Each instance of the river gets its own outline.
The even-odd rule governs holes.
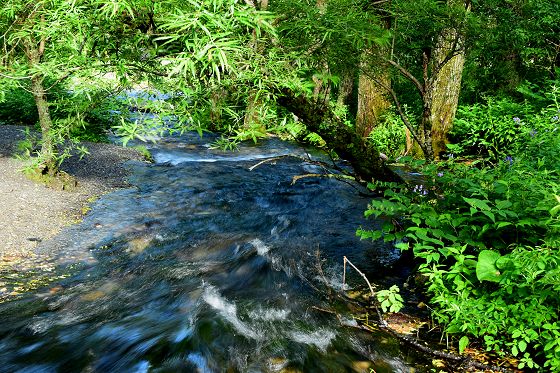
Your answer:
[[[342,257],[346,256],[376,282],[383,283],[398,255],[393,248],[382,243],[361,241],[354,234],[359,226],[377,224],[363,219],[363,213],[370,198],[360,185],[328,178],[308,177],[292,182],[295,175],[322,173],[324,169],[307,159],[322,159],[319,153],[310,154],[293,144],[272,139],[258,146],[246,145],[233,154],[211,149],[208,145],[214,138],[187,135],[163,139],[151,148],[155,164],[131,163],[131,188],[105,195],[95,203],[83,222],[67,229],[48,245],[63,245],[63,254],[55,259],[59,270],[71,273],[69,277],[17,300],[0,305],[0,372],[352,372],[409,372],[416,364],[415,359],[394,340],[383,333],[370,333],[357,329],[349,308],[325,296],[326,289],[340,290],[342,286]],[[338,310],[340,317],[317,310],[321,308]],[[361,286],[359,277],[355,276],[348,281],[354,286]]]

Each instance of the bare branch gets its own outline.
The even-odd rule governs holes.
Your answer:
[[[420,93],[422,95],[424,95],[424,87],[418,80],[418,79],[407,70],[401,66],[396,62],[392,60],[387,60],[387,62],[398,70],[399,70],[399,72],[413,83]]]
[[[347,263],[352,267],[363,277],[367,284],[371,293],[371,296],[374,297],[375,295],[375,293],[371,284],[363,272],[362,272],[349,260],[348,260],[346,256],[343,256],[344,266],[345,269],[346,263]],[[344,287],[344,282],[343,285]]]
[[[382,82],[375,78],[370,76],[371,79],[378,85],[387,91],[391,96],[399,114],[405,125],[410,132],[416,142],[418,143],[424,154],[427,154],[427,150],[424,144],[420,140],[418,136],[417,132],[413,125],[410,122],[401,105],[396,93],[393,89]]]

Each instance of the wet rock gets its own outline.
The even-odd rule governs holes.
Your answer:
[[[152,237],[141,237],[130,240],[128,243],[128,246],[127,251],[130,253],[137,254],[135,255],[142,253],[145,249],[149,247],[152,242]]]
[[[365,373],[369,373],[373,365],[374,364],[368,361],[356,361],[352,363],[352,369],[356,372]]]

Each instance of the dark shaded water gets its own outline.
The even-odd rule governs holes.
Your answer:
[[[360,187],[331,179],[308,178],[291,185],[293,175],[322,172],[319,167],[296,157],[286,157],[251,168],[263,159],[286,154],[306,155],[293,145],[272,140],[262,146],[244,148],[232,154],[209,150],[205,140],[190,135],[187,139],[168,139],[153,150],[157,164],[133,164],[132,188],[107,195],[100,199],[82,223],[67,230],[49,245],[63,245],[65,255],[56,259],[59,264],[80,261],[75,274],[58,286],[0,306],[0,371],[43,372],[158,372],[163,371],[324,372],[368,371],[366,360],[376,372],[409,371],[412,366],[395,341],[382,334],[365,333],[348,326],[355,323],[341,305],[335,305],[344,316],[342,320],[314,310],[313,306],[328,308],[332,306],[315,288],[341,288],[343,255],[347,256],[371,276],[380,279],[397,257],[391,248],[380,244],[359,241],[354,232],[360,224],[365,224],[363,213],[369,198],[360,195]],[[321,252],[327,285],[317,272],[316,249]]]

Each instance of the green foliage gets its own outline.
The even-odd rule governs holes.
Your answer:
[[[406,149],[406,128],[399,116],[393,113],[388,113],[384,119],[369,135],[368,138],[380,152],[385,154],[390,158],[394,159],[402,155]]]
[[[380,229],[372,231],[362,229],[357,232],[362,237],[396,242],[397,247],[404,250],[411,249],[419,262],[419,271],[427,277],[427,291],[430,295],[435,318],[444,325],[448,333],[463,335],[459,343],[460,349],[465,349],[469,335],[484,340],[486,347],[501,354],[508,353],[519,358],[519,368],[560,370],[560,269],[560,146],[556,120],[551,122],[551,116],[557,109],[555,101],[545,111],[524,115],[523,121],[538,129],[533,133],[521,131],[504,147],[494,147],[496,155],[509,154],[509,158],[490,164],[480,160],[468,165],[451,160],[440,164],[411,163],[411,167],[421,169],[422,175],[406,184],[378,183],[371,186],[383,190],[384,198],[372,201],[365,216],[383,217],[387,221]],[[490,115],[491,108],[485,108],[486,118],[496,123],[501,119],[499,110]]]
[[[3,121],[8,124],[13,124],[34,125],[38,119],[37,109],[32,94],[21,88],[17,89],[12,89],[4,92],[4,101],[0,103],[0,121]]]
[[[471,102],[485,95],[497,95],[501,94],[514,95],[520,83],[526,80],[536,83],[555,75],[554,70],[558,65],[558,46],[560,42],[560,27],[556,16],[560,11],[560,3],[555,0],[530,0],[526,1],[488,0],[472,2],[472,12],[476,17],[476,25],[473,29],[468,40],[469,52],[463,76],[463,102]]]
[[[402,309],[404,305],[403,303],[404,301],[401,295],[399,294],[400,290],[395,284],[388,289],[382,290],[376,292],[376,297],[384,313],[385,312],[398,312]]]
[[[546,168],[553,168],[554,164],[549,164],[557,158],[553,154],[560,148],[560,107],[559,100],[560,86],[559,81],[549,83],[546,94],[537,94],[526,88],[522,91],[529,98],[538,103],[536,107],[527,103],[520,104],[508,99],[495,100],[489,97],[484,104],[467,105],[459,107],[452,134],[455,144],[449,146],[451,153],[468,156],[470,155],[487,158],[492,162],[501,161],[516,154],[529,158],[540,159],[547,164]]]

